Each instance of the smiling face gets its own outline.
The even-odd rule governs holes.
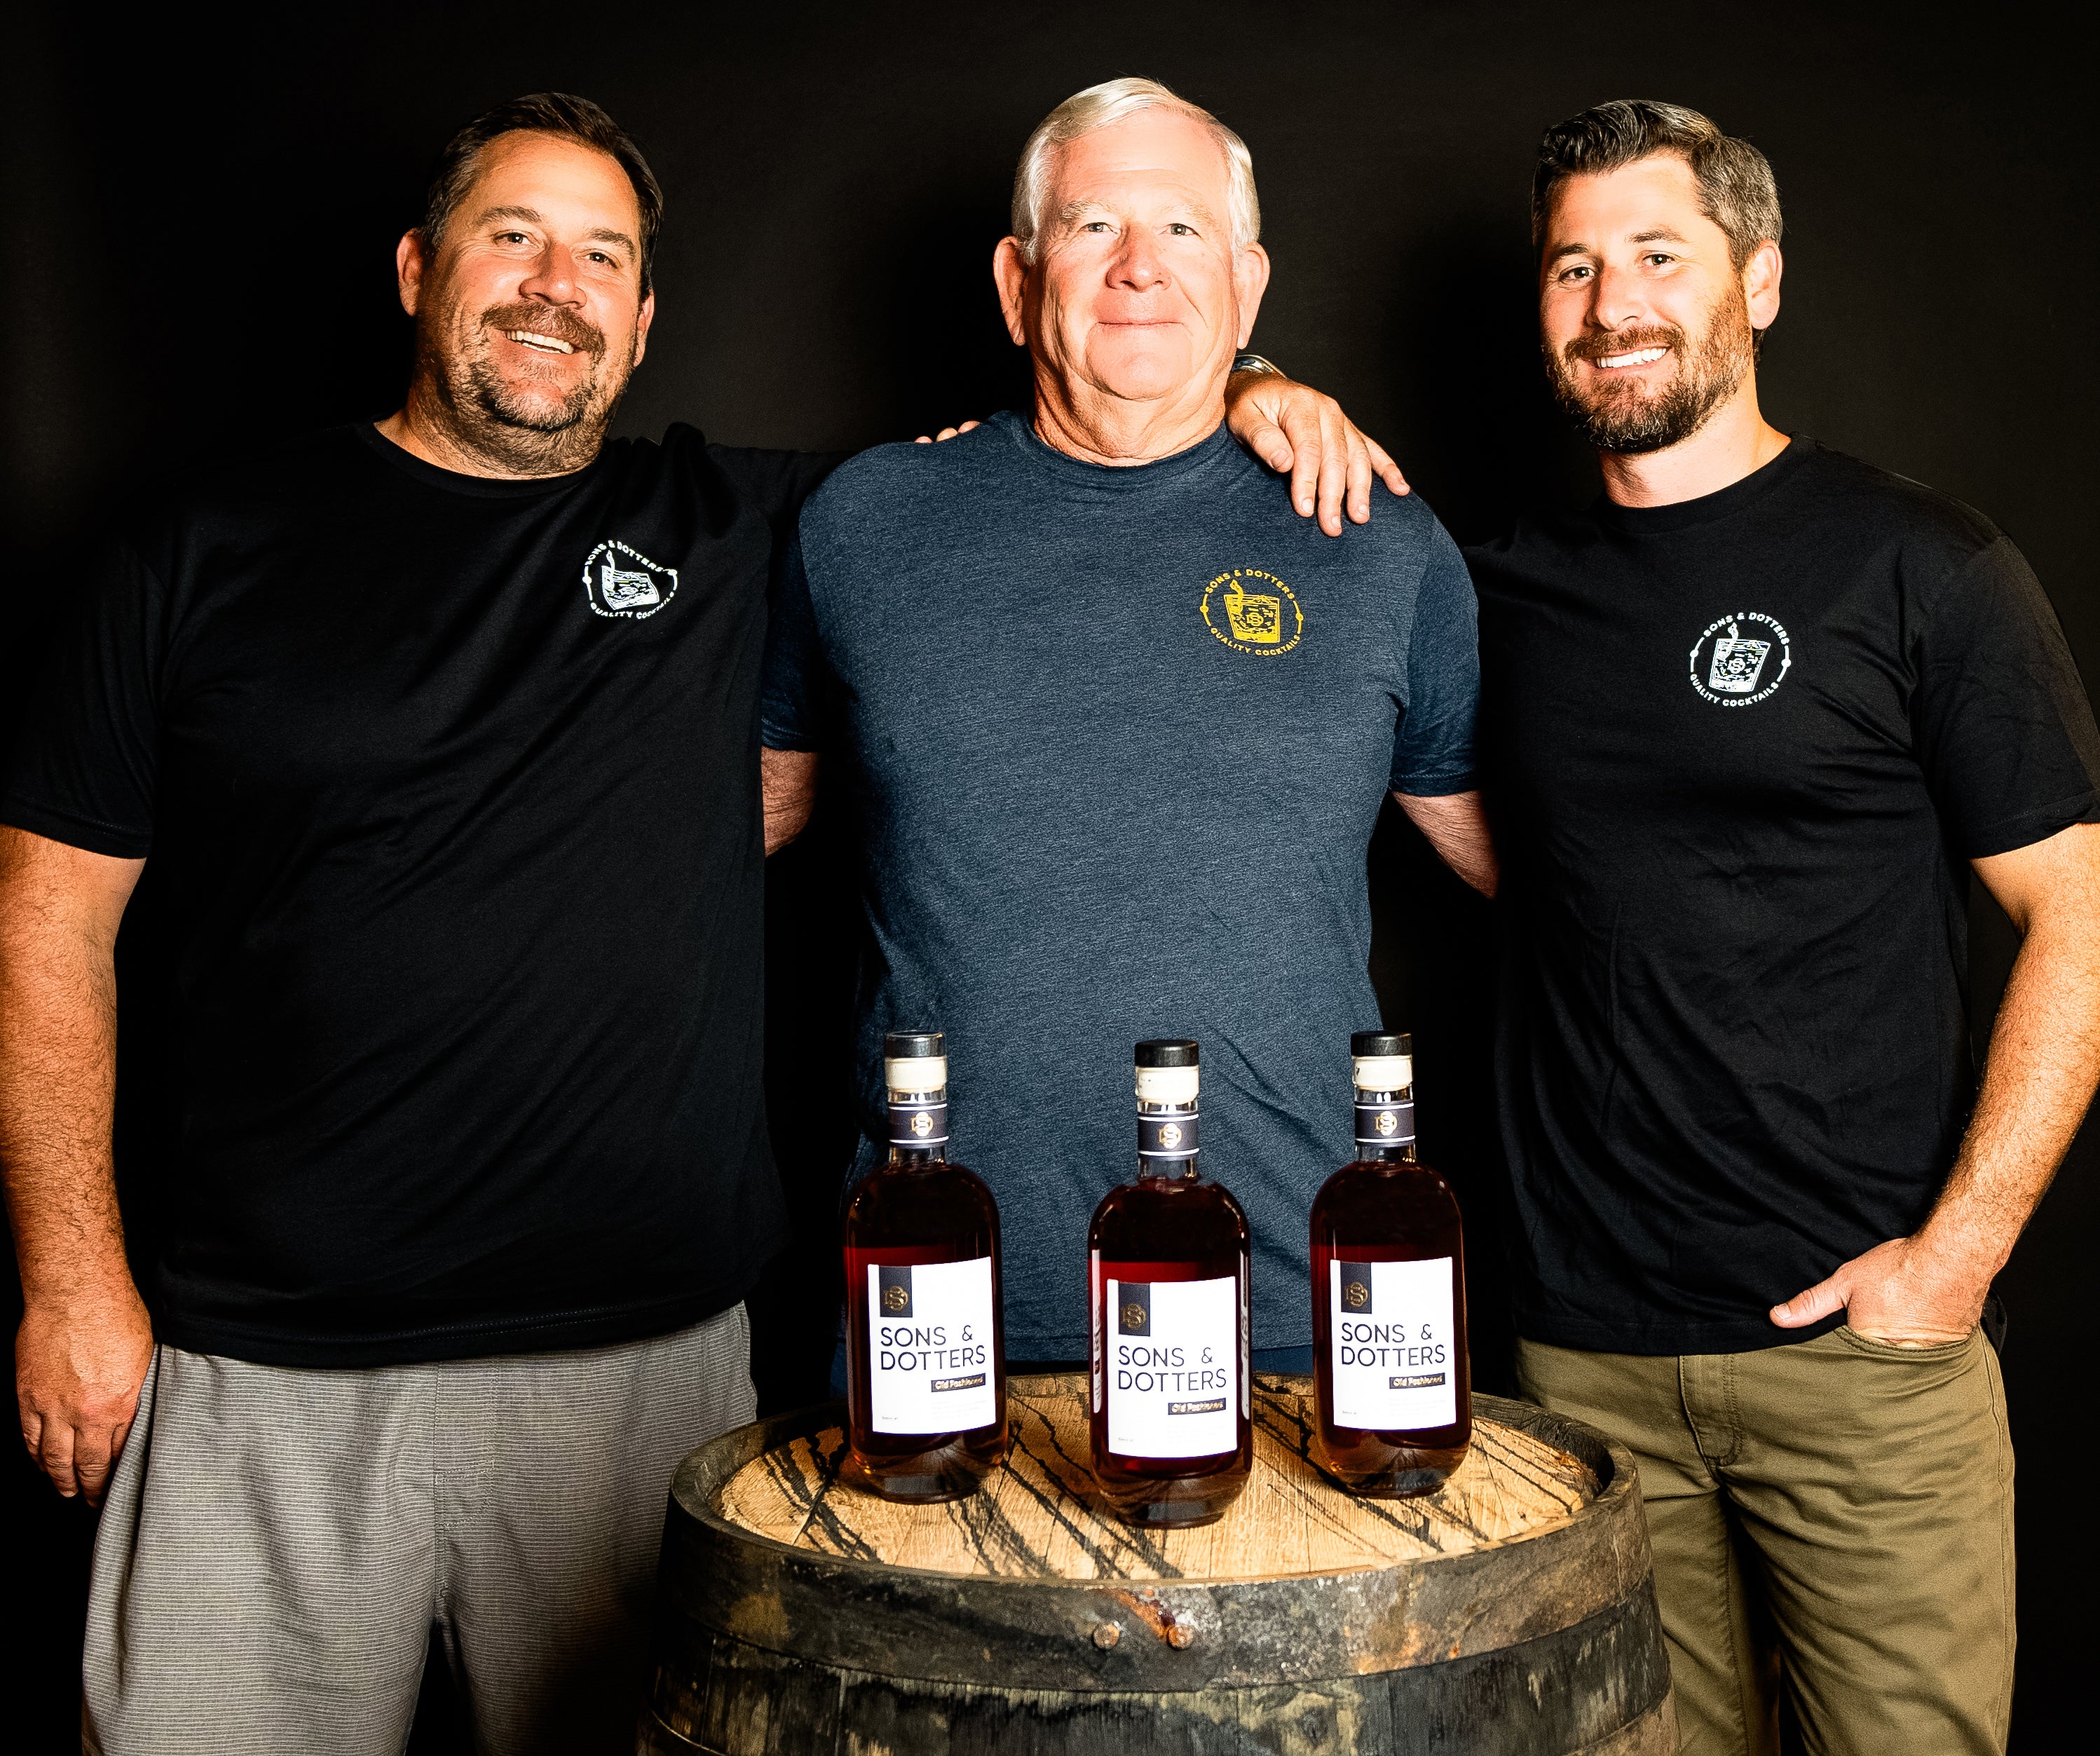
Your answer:
[[[1732,262],[1727,235],[1702,211],[1696,178],[1684,157],[1666,152],[1608,172],[1571,177],[1556,190],[1542,249],[1540,310],[1542,351],[1557,397],[1590,445],[1604,452],[1642,453],[1663,450],[1692,436],[1750,379],[1755,330],[1770,324],[1778,308],[1779,259],[1776,245],[1762,243],[1740,268]]]
[[[617,161],[599,151],[553,135],[520,132],[501,136],[483,150],[474,180],[446,223],[435,254],[413,232],[403,240],[399,257],[403,302],[417,320],[417,381],[453,443],[522,474],[557,473],[580,467],[595,455],[619,399],[643,353],[654,302],[641,291],[640,213],[632,184]]]
[[[1260,246],[1233,247],[1228,161],[1220,143],[1202,122],[1178,110],[1155,107],[1081,136],[1058,154],[1032,264],[1013,238],[1002,245],[996,268],[1010,333],[1033,354],[1039,381],[1047,376],[1067,400],[1168,405],[1220,399],[1233,355],[1251,333],[1268,270]]]

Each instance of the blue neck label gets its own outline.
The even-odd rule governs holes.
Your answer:
[[[1359,1102],[1355,1107],[1355,1135],[1358,1146],[1379,1147],[1405,1145],[1415,1141],[1414,1104],[1410,1100],[1370,1105]]]
[[[948,1140],[947,1105],[944,1099],[915,1104],[900,1104],[892,1100],[888,1107],[890,1144],[895,1146],[926,1148],[945,1145]]]
[[[1198,1112],[1193,1109],[1165,1114],[1140,1114],[1138,1120],[1138,1152],[1142,1158],[1165,1160],[1185,1160],[1194,1157],[1198,1150]]]

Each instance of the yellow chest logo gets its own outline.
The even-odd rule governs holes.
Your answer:
[[[1260,656],[1278,655],[1292,651],[1302,639],[1305,615],[1290,586],[1264,569],[1233,569],[1211,580],[1205,589],[1199,611],[1207,626],[1220,642],[1235,651]]]

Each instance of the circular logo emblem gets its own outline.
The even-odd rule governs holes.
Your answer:
[[[882,1302],[885,1308],[893,1313],[899,1313],[904,1310],[910,1303],[910,1295],[905,1286],[893,1282],[883,1290]]]
[[[1361,1309],[1369,1304],[1370,1295],[1368,1288],[1362,1282],[1352,1280],[1344,1285],[1343,1294],[1343,1303],[1352,1309]]]
[[[589,607],[598,615],[611,618],[646,619],[668,603],[678,587],[678,571],[659,565],[624,542],[610,540],[599,543],[586,558],[582,572]]]
[[[1701,697],[1710,703],[1727,708],[1747,707],[1765,700],[1778,689],[1792,663],[1788,632],[1773,618],[1758,612],[1736,611],[1714,620],[1692,644],[1688,656],[1689,682]]]
[[[930,1135],[933,1126],[933,1120],[929,1113],[923,1110],[914,1114],[909,1126],[912,1133],[922,1138]]]
[[[1147,1321],[1147,1311],[1144,1305],[1136,1301],[1130,1301],[1121,1308],[1122,1323],[1126,1330],[1142,1330]]]
[[[1396,1132],[1398,1125],[1397,1118],[1392,1111],[1385,1110],[1379,1112],[1374,1125],[1378,1132],[1382,1135],[1389,1136]]]
[[[1158,1142],[1162,1147],[1171,1149],[1178,1145],[1182,1137],[1182,1132],[1176,1124],[1168,1123],[1161,1126],[1158,1133]]]
[[[1304,621],[1303,609],[1289,586],[1266,571],[1250,568],[1223,572],[1207,585],[1199,608],[1205,624],[1220,642],[1235,651],[1260,656],[1279,655],[1292,651],[1301,641]]]

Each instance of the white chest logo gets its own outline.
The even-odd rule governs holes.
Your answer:
[[[1688,656],[1689,682],[1705,700],[1727,708],[1742,708],[1763,701],[1779,688],[1793,662],[1789,633],[1775,619],[1758,612],[1736,611],[1715,620],[1692,644]]]
[[[677,570],[660,567],[623,542],[608,540],[598,545],[585,562],[583,576],[591,609],[600,616],[645,619],[670,602],[678,586]]]

